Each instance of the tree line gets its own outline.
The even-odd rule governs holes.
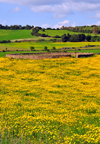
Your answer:
[[[30,30],[36,28],[34,29],[38,29],[38,28],[44,31],[47,30],[57,30],[54,28],[49,28],[51,27],[45,28],[44,28],[37,26],[35,27],[32,25],[33,26],[29,25],[24,26],[20,25],[15,25],[7,26],[9,25],[2,26],[4,25],[0,24],[0,29],[4,29],[13,30],[25,29]],[[59,28],[56,29],[59,30]]]
[[[73,27],[69,26],[71,27],[66,27],[62,26],[61,29],[64,30],[69,30],[75,32],[89,33],[93,33],[96,34],[100,33],[100,26],[93,25],[91,26],[79,26]]]
[[[7,26],[9,25],[2,26],[4,25],[0,24],[0,29],[13,30],[28,29],[27,30],[33,29],[32,28],[35,26],[25,25],[27,26],[15,25]]]
[[[66,41],[72,42],[76,42],[89,41],[95,42],[96,41],[100,41],[100,37],[99,36],[95,36],[87,35],[87,36],[84,34],[75,34],[71,35],[68,33],[67,35],[65,34],[61,36],[63,42],[68,42]]]

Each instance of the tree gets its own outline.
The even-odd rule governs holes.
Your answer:
[[[93,29],[93,33],[95,34],[98,34],[99,32],[99,27],[95,26]]]
[[[48,50],[47,46],[45,46],[44,49],[46,52]]]
[[[68,32],[67,37],[68,35],[68,40],[69,40],[71,36]]]
[[[89,35],[87,35],[86,38],[87,41],[90,41],[91,40],[91,36]]]
[[[83,34],[78,34],[79,38],[79,40],[80,42],[85,40],[86,36]]]
[[[43,28],[40,27],[34,27],[36,28],[32,28],[31,36],[32,35],[33,37],[33,35],[37,36],[41,35],[37,32],[41,29]]]
[[[68,38],[65,33],[63,36],[62,34],[62,40],[63,42],[67,42]]]
[[[30,25],[26,25],[25,29],[26,28],[28,30],[30,30],[32,27]]]
[[[52,50],[56,50],[56,46],[55,48],[53,45]]]

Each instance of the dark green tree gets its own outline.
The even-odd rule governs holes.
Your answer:
[[[62,36],[62,42],[67,42],[68,38],[69,37],[65,34],[63,35]]]
[[[87,35],[86,38],[87,41],[90,41],[91,40],[91,36],[89,35]]]

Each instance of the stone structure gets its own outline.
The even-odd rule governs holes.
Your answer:
[[[85,57],[93,56],[95,54],[93,53],[75,53],[61,52],[47,52],[45,53],[30,53],[16,54],[6,54],[6,57],[9,57],[19,59],[42,59],[47,58],[51,59],[52,58],[67,57],[72,57],[72,56],[76,58]]]

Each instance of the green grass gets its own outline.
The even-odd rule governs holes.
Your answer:
[[[0,40],[8,40],[21,39],[29,38],[33,38],[33,36],[31,34],[31,30],[1,30],[0,28]]]
[[[9,51],[7,52],[0,52],[0,57],[5,57],[7,53],[8,54],[16,54],[19,53],[17,54],[22,53],[33,53],[44,52],[46,51]]]
[[[31,30],[4,30],[0,29],[0,40],[13,40],[11,41],[18,40],[24,40],[22,39],[27,40],[37,40],[42,39],[49,40],[52,38],[48,37],[47,38],[45,37],[40,37],[32,36],[31,34]],[[47,34],[52,37],[52,36],[56,36],[57,35],[61,36],[66,33],[67,34],[68,33],[72,35],[73,34],[81,34],[78,32],[74,32],[67,30],[45,30],[45,32],[44,32],[40,30],[39,33],[43,34],[41,33],[43,33]],[[94,33],[88,35],[95,36],[96,35],[92,34]],[[83,33],[86,35],[87,35],[89,34],[87,33]],[[100,36],[99,34],[98,36]]]
[[[100,53],[100,49],[83,49],[81,50],[69,50],[66,52],[75,52],[88,53],[93,53],[97,54]]]
[[[56,36],[57,35],[62,36],[64,34],[68,34],[68,33],[72,35],[75,34],[82,34],[82,32],[75,32],[67,30],[45,30],[45,32],[44,32],[40,30],[39,33],[43,34],[44,33],[50,36]],[[92,33],[89,33],[91,36],[96,36]],[[83,34],[87,35],[88,35],[88,34],[88,33],[85,33]],[[99,34],[98,36],[100,36]]]
[[[51,42],[47,42],[43,41],[45,42],[27,42],[13,43],[0,44],[0,50],[6,49],[7,48],[9,50],[18,50],[16,49],[20,50],[18,49],[23,50],[29,50],[30,48],[30,46],[32,46],[36,49],[40,49],[38,50],[44,49],[44,48],[46,45],[48,49],[52,49],[52,47],[56,47],[58,50],[58,48],[67,47],[73,47],[78,48],[83,47],[87,45],[95,45],[99,47],[100,46],[100,42],[64,42],[66,43],[62,42],[53,42],[55,43]]]
[[[42,42],[38,43],[34,42],[22,42],[18,43],[12,43],[0,44],[0,50],[4,48],[8,48],[9,50],[18,49],[25,49],[23,50],[28,49],[30,49],[30,46],[34,46],[35,49],[42,49],[45,47],[43,46],[47,46],[50,50],[54,45],[56,48],[67,47],[82,47],[88,45],[96,45],[100,46],[100,42],[65,42],[67,43],[62,42],[48,43],[50,42],[46,43],[48,42]]]
[[[32,39],[36,40],[37,39],[41,39],[41,37],[32,36],[31,34],[31,30],[4,30],[0,29],[0,40],[13,40],[22,39],[20,40],[25,39]],[[45,30],[45,32],[44,32],[40,30],[39,33],[42,33],[40,34],[44,33],[50,36],[54,36],[58,35],[61,36],[66,33],[67,34],[68,33],[72,35],[73,34],[82,34],[81,32],[75,32],[67,30]],[[96,36],[92,33],[89,34],[90,35],[92,36]],[[49,38],[42,38],[45,39],[51,39]],[[89,33],[83,33],[86,35]],[[98,36],[100,36],[99,33]]]

